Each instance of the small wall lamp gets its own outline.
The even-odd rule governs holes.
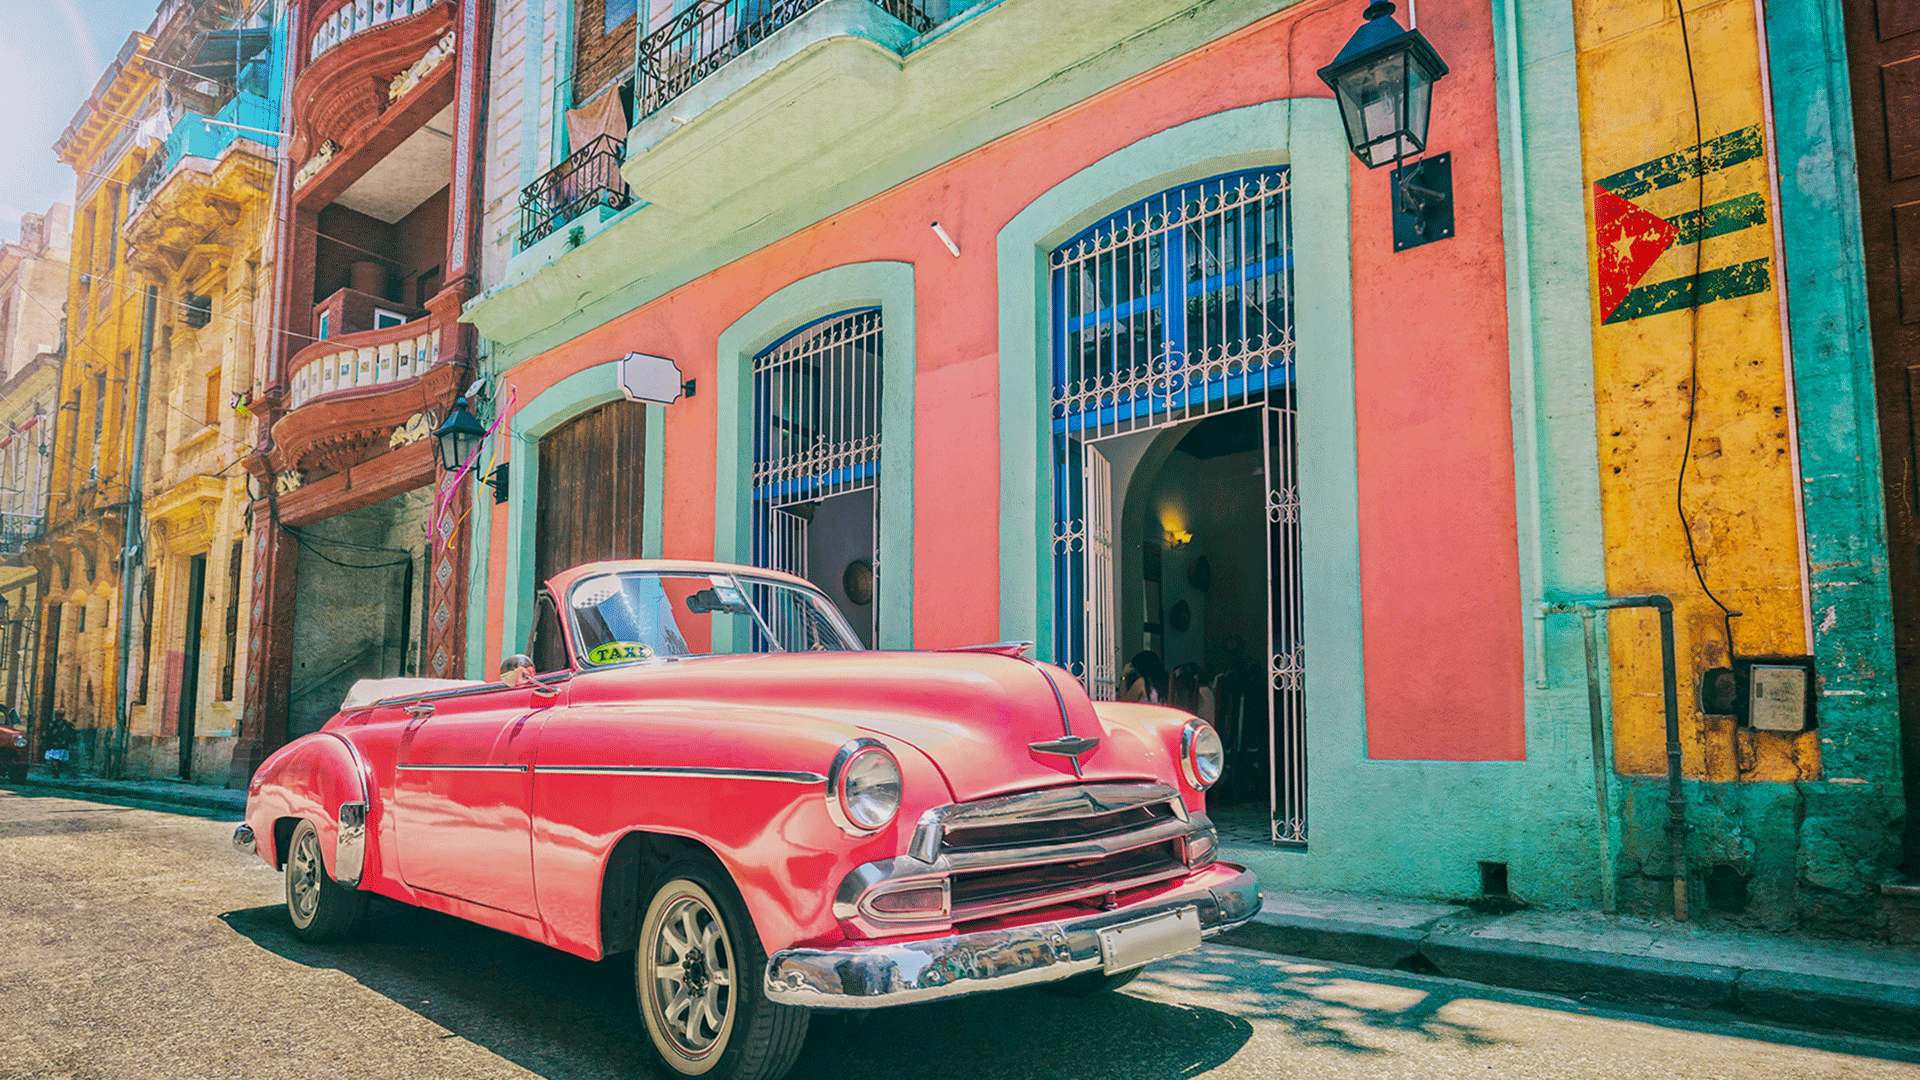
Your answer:
[[[1418,29],[1403,29],[1393,16],[1397,6],[1389,0],[1373,0],[1364,12],[1366,20],[1337,55],[1317,73],[1334,92],[1352,153],[1371,169],[1393,164],[1395,249],[1402,250],[1453,235],[1450,154],[1425,159],[1433,83],[1448,73],[1448,66]],[[1417,158],[1411,165],[1402,164],[1410,155]]]
[[[467,408],[468,400],[464,395],[458,399],[446,418],[433,433],[437,445],[440,463],[444,471],[451,473],[459,470],[487,434],[486,429]]]

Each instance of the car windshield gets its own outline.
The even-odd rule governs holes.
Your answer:
[[[590,576],[573,585],[568,604],[582,666],[588,668],[657,658],[786,651],[848,651],[863,648],[838,611],[818,591],[784,582],[725,573],[712,574],[632,571]]]

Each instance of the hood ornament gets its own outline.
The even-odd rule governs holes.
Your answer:
[[[1066,756],[1075,760],[1077,766],[1077,758],[1095,749],[1100,742],[1098,738],[1069,735],[1058,739],[1029,743],[1029,749],[1038,753]]]

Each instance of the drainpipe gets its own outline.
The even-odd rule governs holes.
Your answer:
[[[1672,601],[1663,594],[1548,603],[1543,609],[1549,614],[1578,613],[1584,622],[1591,727],[1594,749],[1597,810],[1601,823],[1603,900],[1609,913],[1615,905],[1611,853],[1610,818],[1605,771],[1605,726],[1599,687],[1598,648],[1594,620],[1596,612],[1630,608],[1654,608],[1660,615],[1668,791],[1667,806],[1675,921],[1684,922],[1688,919],[1686,840],[1686,805],[1682,785],[1682,753],[1679,733],[1676,657]]]
[[[149,398],[149,380],[155,324],[158,286],[151,284],[147,288],[144,309],[135,433],[129,467],[124,546],[120,553],[121,564],[119,630],[118,639],[115,743],[110,774],[115,778],[124,778],[129,734],[128,690],[133,609],[132,577],[139,551],[142,479]]]

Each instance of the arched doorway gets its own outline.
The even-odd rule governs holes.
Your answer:
[[[1113,214],[1053,251],[1050,261],[1053,357],[1051,414],[1054,474],[1055,657],[1083,680],[1096,699],[1122,696],[1125,661],[1137,651],[1170,649],[1169,622],[1185,603],[1180,657],[1199,666],[1216,693],[1216,720],[1228,742],[1229,764],[1219,795],[1266,800],[1274,842],[1305,844],[1304,654],[1300,598],[1300,544],[1295,443],[1292,260],[1287,169],[1269,168],[1218,177],[1162,192]],[[1206,537],[1236,569],[1230,581],[1192,567],[1194,537]],[[1218,588],[1232,589],[1239,602],[1222,605],[1212,631],[1203,609],[1197,638],[1193,634],[1195,610]],[[1169,602],[1169,566],[1178,563],[1179,595]],[[1229,513],[1241,494],[1251,501],[1252,514]]]
[[[882,457],[882,392],[883,346],[881,309],[867,308],[833,315],[798,329],[756,356],[753,362],[752,554],[754,565],[787,571],[810,580],[829,596],[869,647],[878,642],[878,560],[879,486]]]

